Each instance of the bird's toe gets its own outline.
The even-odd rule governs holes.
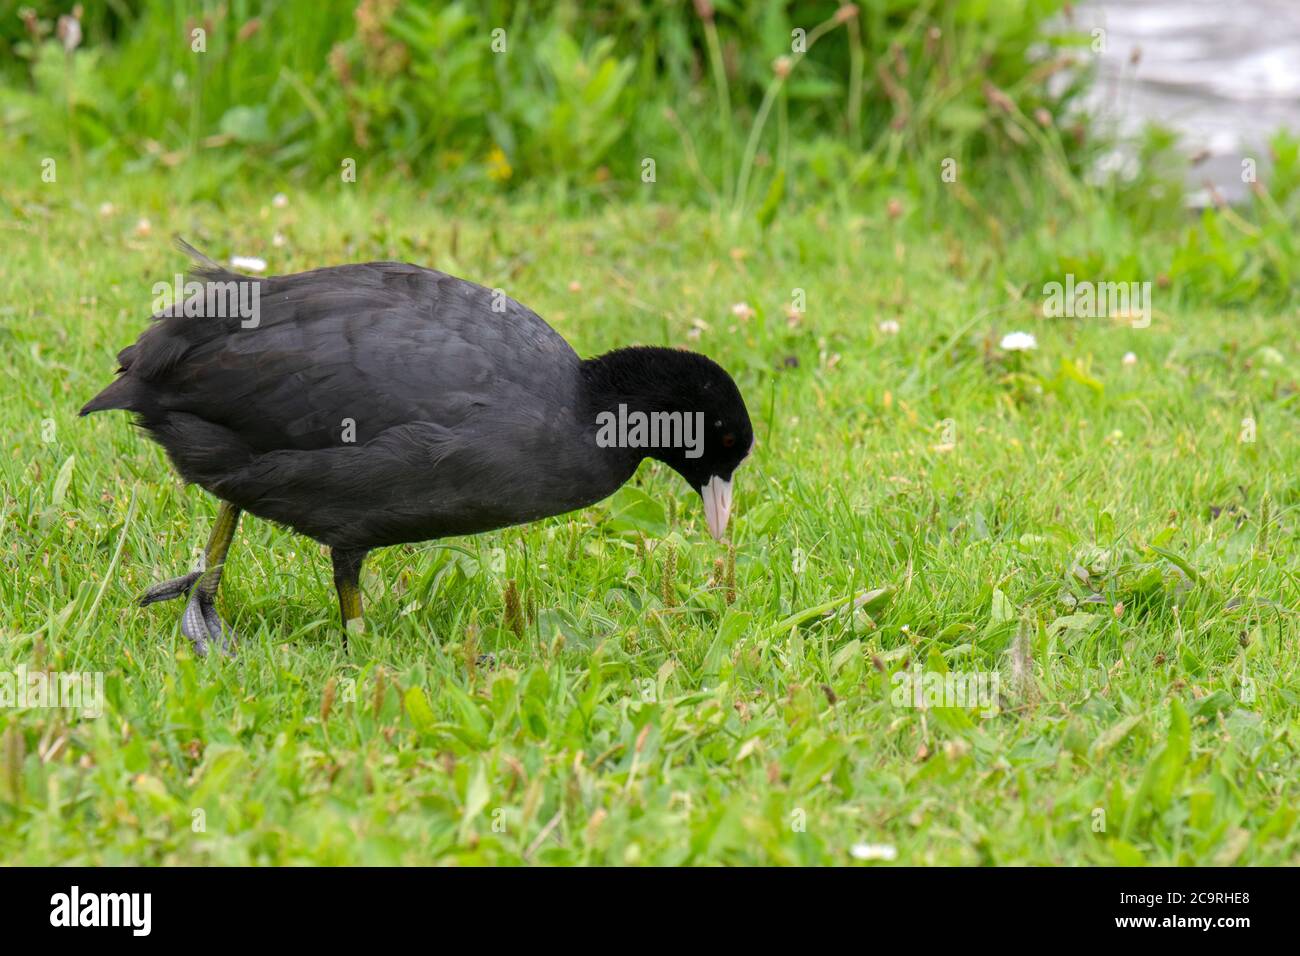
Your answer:
[[[214,603],[210,599],[203,607],[205,620],[210,637],[220,653],[227,656],[234,656],[236,646],[238,638],[234,629],[223,621],[216,611]]]
[[[237,633],[219,617],[212,598],[201,591],[195,591],[187,603],[181,622],[182,633],[191,640],[196,653],[201,657],[206,656],[214,646],[221,655],[234,656],[237,640]]]
[[[195,571],[183,576],[158,583],[146,590],[138,599],[139,606],[144,607],[157,602],[169,600],[188,595],[202,572]]]

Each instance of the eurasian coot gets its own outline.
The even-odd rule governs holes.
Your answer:
[[[753,434],[745,403],[730,375],[705,356],[670,348],[630,347],[584,361],[544,320],[503,293],[434,270],[397,262],[372,262],[264,278],[233,273],[180,242],[202,264],[134,344],[119,353],[119,376],[80,412],[125,408],[165,448],[180,475],[222,501],[199,570],[148,589],[141,604],[189,595],[181,628],[199,652],[233,648],[234,636],[213,607],[226,556],[242,510],[287,526],[330,547],[344,628],[361,625],[359,574],[365,555],[376,547],[482,532],[573,511],[605,498],[629,479],[645,456],[667,463],[701,494],[710,531],[720,539],[729,518],[733,472],[752,449]]]

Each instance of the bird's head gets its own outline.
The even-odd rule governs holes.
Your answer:
[[[733,379],[721,366],[705,356],[688,351],[663,348],[636,347],[617,350],[585,364],[597,366],[588,373],[597,412],[596,442],[599,446],[625,448],[660,461],[675,469],[701,496],[709,529],[716,540],[722,538],[730,518],[734,472],[753,449],[754,435],[746,405]]]

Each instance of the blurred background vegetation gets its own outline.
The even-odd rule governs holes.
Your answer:
[[[1075,82],[1048,84],[1078,60],[1068,52],[1082,38],[1043,26],[1063,8],[1063,0],[879,0],[858,5],[778,0],[598,0],[551,3],[273,0],[191,4],[159,0],[104,0],[80,5],[76,38],[57,22],[72,11],[67,3],[2,0],[3,122],[6,134],[126,171],[204,162],[209,189],[224,180],[265,175],[268,167],[303,178],[337,175],[343,156],[369,171],[410,177],[446,192],[471,188],[635,194],[645,157],[656,160],[656,180],[677,200],[761,204],[779,176],[791,195],[851,188],[916,164],[919,157],[1009,161],[1026,147],[1050,147],[1068,161],[1085,144],[1084,124],[1065,117],[1087,73],[1074,69]]]
[[[53,0],[0,0],[0,123],[7,154],[54,155],[79,175],[157,172],[178,200],[229,198],[255,182],[266,188],[330,188],[349,159],[367,186],[408,180],[433,204],[497,198],[583,210],[612,200],[706,207],[761,229],[783,210],[829,208],[914,215],[935,226],[969,218],[997,245],[1049,214],[1097,222],[1095,248],[1043,260],[1044,276],[1092,272],[1117,280],[1162,279],[1181,297],[1193,273],[1198,292],[1221,304],[1295,297],[1294,228],[1300,206],[1300,166],[1294,137],[1275,141],[1268,185],[1258,184],[1248,210],[1212,209],[1191,223],[1182,202],[1184,169],[1171,156],[1172,137],[1155,129],[1138,145],[1138,176],[1105,175],[1097,159],[1113,148],[1085,112],[1082,95],[1092,75],[1091,36],[1075,24],[1065,0],[867,0],[858,4],[772,0],[593,0],[587,2],[230,0],[194,4],[160,0],[101,0],[73,6]]]

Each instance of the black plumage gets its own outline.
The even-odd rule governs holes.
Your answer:
[[[539,316],[501,293],[430,269],[391,261],[349,265],[265,278],[236,274],[207,259],[191,278],[205,284],[241,284],[256,314],[218,316],[211,300],[158,315],[136,343],[119,353],[119,377],[81,410],[126,409],[165,448],[180,475],[228,503],[237,522],[239,509],[287,526],[334,548],[336,581],[353,584],[365,553],[376,547],[481,532],[579,509],[612,494],[649,454],[672,466],[703,494],[714,534],[729,511],[731,474],[752,447],[752,430],[743,399],[728,373],[704,356],[668,348],[627,348],[585,361]],[[643,412],[704,413],[703,453],[684,448],[600,447],[597,422],[602,412],[616,413],[620,405]],[[223,631],[197,571],[147,599],[188,594],[214,640]],[[204,651],[201,621],[196,616],[185,629]],[[345,620],[351,616],[340,584]]]

